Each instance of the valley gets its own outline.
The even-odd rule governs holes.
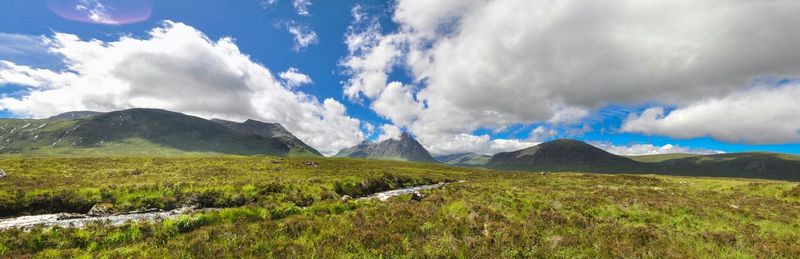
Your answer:
[[[84,213],[96,204],[108,204],[111,213],[157,208],[168,211],[189,203],[220,210],[200,211],[159,220],[111,224],[99,222],[86,224],[83,228],[39,227],[28,230],[0,230],[0,257],[184,257],[305,257],[445,256],[488,257],[500,254],[506,257],[700,257],[713,255],[735,257],[800,257],[800,246],[795,242],[800,236],[800,187],[797,183],[769,180],[618,174],[498,172],[484,169],[453,167],[438,164],[340,158],[252,156],[217,156],[213,157],[149,157],[61,158],[5,157],[0,164],[8,175],[0,180],[0,209],[5,217],[63,212]],[[407,193],[385,200],[355,200],[381,191],[464,180],[443,187],[419,191],[424,197],[416,202]]]

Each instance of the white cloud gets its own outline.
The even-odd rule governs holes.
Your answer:
[[[649,134],[664,135],[677,138],[691,138],[709,136],[726,142],[749,143],[800,143],[800,83],[793,83],[778,87],[759,87],[748,90],[733,93],[724,97],[708,99],[680,107],[668,113],[661,107],[650,108],[638,115],[632,114],[623,124],[621,130],[625,132],[632,132]]]
[[[403,126],[409,125],[414,120],[416,115],[420,113],[423,109],[422,105],[416,102],[410,91],[409,87],[399,82],[391,82],[385,89],[377,99],[372,103],[371,108],[383,117],[389,119],[398,125]]]
[[[279,77],[284,80],[286,86],[291,87],[297,87],[302,85],[309,84],[313,83],[312,79],[308,75],[300,73],[298,68],[290,67],[288,70],[280,73]]]
[[[674,153],[697,154],[716,154],[723,153],[723,151],[703,149],[697,149],[682,147],[670,144],[666,144],[662,146],[657,146],[650,144],[634,144],[627,146],[614,145],[609,143],[599,142],[591,142],[590,144],[614,154],[628,156],[647,155],[670,154]]]
[[[530,139],[537,140],[535,141],[541,142],[549,139],[556,136],[558,134],[554,129],[545,127],[546,126],[539,126],[533,130],[530,135]]]
[[[260,6],[264,9],[267,9],[273,6],[278,3],[278,0],[263,0],[260,2]]]
[[[312,4],[311,0],[293,0],[293,5],[298,15],[304,16],[308,16],[310,15],[309,8]]]
[[[362,121],[362,128],[367,134],[368,135],[372,135],[375,131],[375,126],[371,123],[366,121]]]
[[[287,23],[286,27],[287,31],[293,35],[294,43],[294,50],[298,51],[307,47],[312,44],[317,44],[319,39],[316,33],[307,26],[294,23]]]
[[[404,69],[412,79],[405,84],[419,85],[412,94],[425,107],[417,116],[405,115],[400,119],[417,118],[407,127],[429,147],[438,138],[454,139],[461,134],[469,134],[480,128],[502,128],[511,125],[546,121],[555,124],[573,124],[584,118],[590,111],[608,104],[633,105],[648,103],[683,105],[726,95],[760,78],[793,77],[800,75],[800,50],[796,44],[800,39],[794,24],[800,24],[800,1],[757,1],[733,0],[722,3],[688,0],[661,1],[617,0],[613,1],[477,0],[450,0],[433,2],[425,0],[398,0],[394,6],[393,20],[399,29],[383,34],[376,19],[365,17],[359,5],[353,9],[354,22],[345,38],[350,53],[340,62],[350,76],[344,87],[345,95],[351,98],[362,96],[374,100],[381,98],[393,69]]]
[[[390,139],[397,139],[401,136],[402,132],[401,128],[397,126],[390,124],[384,124],[380,126],[381,134],[378,138],[377,140],[378,142]]]
[[[360,121],[347,116],[345,106],[331,98],[321,102],[314,97],[298,91],[276,79],[270,70],[239,51],[232,39],[224,38],[214,41],[199,31],[187,25],[168,21],[150,31],[147,37],[140,39],[124,36],[115,41],[83,40],[72,34],[57,33],[51,37],[50,50],[62,56],[67,69],[63,71],[29,68],[4,61],[0,67],[0,76],[3,84],[10,82],[30,86],[21,97],[0,97],[0,107],[22,116],[45,117],[67,111],[82,110],[108,111],[136,107],[148,107],[172,110],[208,118],[243,120],[248,118],[280,123],[301,139],[325,154],[331,154],[360,142],[364,137],[359,128]]]
[[[376,19],[367,19],[360,5],[356,5],[352,10],[352,14],[356,22],[349,27],[345,38],[345,42],[348,48],[349,55],[340,62],[341,66],[345,67],[347,72],[351,77],[346,83],[344,89],[344,94],[351,99],[356,99],[362,94],[369,98],[376,98],[387,84],[388,74],[401,53],[393,37],[381,35],[381,28]]]
[[[530,147],[540,143],[532,140],[504,139],[492,139],[487,135],[456,134],[452,135],[444,135],[434,138],[420,136],[420,142],[433,154],[437,155],[472,152],[473,153],[492,155],[501,152],[514,151]]]
[[[110,13],[112,9],[104,4],[98,0],[80,0],[76,6],[75,5],[75,10],[85,14],[87,18],[96,23],[114,25],[118,24],[120,23],[113,19]]]

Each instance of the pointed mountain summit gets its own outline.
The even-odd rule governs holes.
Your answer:
[[[433,163],[437,162],[423,146],[407,133],[403,133],[398,139],[388,139],[377,143],[373,143],[368,141],[364,141],[355,146],[341,150],[335,157],[339,157],[362,158],[371,159],[394,160]]]

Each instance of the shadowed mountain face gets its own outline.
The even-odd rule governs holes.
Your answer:
[[[258,134],[243,133],[220,123],[169,111],[153,109],[131,109],[113,112],[76,116],[77,113],[55,116],[58,119],[32,120],[4,119],[0,123],[0,139],[7,143],[1,153],[77,154],[126,154],[135,155],[179,154],[184,152],[238,154],[246,155],[257,154],[286,155],[320,155],[317,151],[309,147],[279,126],[282,131],[271,134],[267,133],[268,127]],[[259,123],[253,121],[245,124],[249,125]],[[278,128],[271,124],[270,128]]]
[[[399,139],[391,139],[385,140],[379,143],[373,143],[365,141],[355,146],[341,150],[335,157],[365,158],[370,159],[396,160],[432,163],[437,162],[423,146],[407,133],[403,133]]]
[[[438,156],[434,157],[439,161],[450,165],[459,166],[471,167],[478,166],[483,166],[487,164],[490,160],[492,156],[479,154],[471,153],[461,153],[457,154]]]
[[[306,150],[316,155],[321,155],[320,153],[296,137],[281,125],[277,123],[267,123],[254,120],[248,120],[242,123],[238,123],[219,119],[213,119],[212,121],[241,134],[260,136],[266,138],[271,138],[278,139],[285,143],[289,144],[293,148],[299,151]]]
[[[630,159],[612,154],[596,147],[581,141],[565,139],[560,139],[540,144],[529,148],[512,152],[498,153],[492,157],[489,164],[497,166],[509,165],[518,166],[525,165],[539,167],[551,167],[555,169],[582,168],[592,168],[626,166],[634,166],[640,163]]]

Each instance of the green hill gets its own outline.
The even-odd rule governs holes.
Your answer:
[[[457,154],[438,156],[434,157],[439,161],[451,165],[458,166],[473,167],[477,167],[486,165],[490,160],[492,156],[472,153],[461,153]]]
[[[702,155],[697,154],[675,153],[669,154],[663,154],[649,155],[629,156],[625,156],[633,160],[640,162],[652,163],[653,162],[661,162],[674,159],[691,157],[702,156]]]
[[[290,134],[283,133],[278,136],[266,136],[242,133],[219,123],[179,113],[154,109],[131,109],[113,112],[92,114],[84,112],[56,116],[52,118],[39,120],[31,119],[0,119],[0,153],[7,154],[66,155],[174,155],[197,154],[230,154],[249,155],[260,154],[283,155],[319,155],[318,152]]]

